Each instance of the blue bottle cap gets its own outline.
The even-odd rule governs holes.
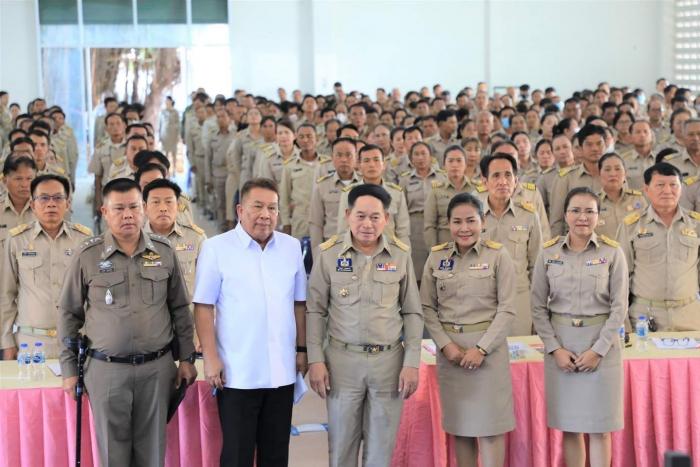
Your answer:
[[[38,341],[34,343],[35,347],[39,347],[43,346],[43,343],[40,341]]]

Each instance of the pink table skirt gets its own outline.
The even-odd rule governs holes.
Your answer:
[[[625,430],[613,434],[613,465],[617,467],[655,467],[662,464],[663,451],[671,449],[689,452],[695,458],[700,457],[700,359],[678,358],[646,360],[625,360]],[[0,394],[0,467],[72,466],[74,462],[75,420],[75,403],[58,388],[39,389],[4,389]],[[563,466],[560,432],[547,429],[542,362],[519,362],[511,365],[517,428],[507,438],[507,464],[512,467]],[[435,366],[422,364],[419,390],[405,405],[397,439],[392,467],[439,467],[456,465],[450,438],[441,430],[441,413]],[[200,381],[189,389],[176,417],[168,424],[166,466],[217,466],[222,442],[216,403],[206,383]],[[97,444],[92,429],[90,406],[84,401],[82,465],[88,467],[99,466]]]
[[[696,462],[700,459],[700,359],[678,358],[676,359],[624,360],[625,429],[612,434],[613,467],[656,467],[663,464],[663,453],[667,450],[687,451]],[[506,465],[512,467],[538,467],[543,466],[564,467],[561,432],[547,428],[546,408],[544,396],[544,370],[541,362],[518,362],[511,365],[515,414],[517,426],[507,437]],[[441,413],[436,370],[434,365],[421,364],[419,390],[405,403],[391,467],[429,467],[456,466],[452,438],[444,433],[441,426]]]

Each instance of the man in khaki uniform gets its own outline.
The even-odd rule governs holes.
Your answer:
[[[382,186],[391,196],[391,202],[388,209],[389,217],[386,234],[395,236],[401,241],[410,245],[410,220],[405,196],[401,187],[392,183],[384,183],[382,176],[384,169],[384,160],[382,150],[376,145],[366,145],[359,150],[358,172],[362,173],[362,180],[359,184],[370,184]],[[357,184],[347,186],[342,189],[337,217],[338,233],[342,234],[347,228],[346,218],[345,214],[348,206],[348,194]]]
[[[654,134],[648,120],[637,120],[631,124],[630,130],[632,141],[634,148],[624,159],[628,187],[635,190],[641,190],[644,185],[643,175],[645,170],[655,164],[655,158],[652,152],[654,145]]]
[[[296,140],[301,152],[298,156],[285,160],[280,185],[280,215],[282,227],[284,232],[291,235],[300,240],[304,237],[309,237],[309,214],[310,200],[315,181],[314,176],[315,170],[319,164],[319,158],[316,152],[316,136],[315,127],[308,123],[303,123],[298,127]]]
[[[444,154],[446,149],[451,146],[460,143],[459,139],[455,136],[458,123],[455,112],[450,110],[443,110],[438,113],[436,117],[438,128],[438,133],[426,141],[431,145],[434,157],[438,160],[440,168],[444,166]]]
[[[410,397],[417,387],[423,320],[419,295],[408,246],[396,238],[383,235],[389,216],[390,196],[381,186],[366,184],[352,188],[348,197],[347,223],[350,229],[340,237],[335,236],[320,246],[321,253],[312,270],[307,298],[307,343],[309,367],[309,379],[312,389],[328,401],[330,467],[357,466],[360,440],[363,444],[363,464],[369,466],[388,466],[391,460],[403,399]]]
[[[335,139],[332,145],[332,159],[334,166],[334,172],[318,178],[312,193],[309,211],[309,227],[312,249],[316,248],[338,232],[337,227],[338,212],[342,189],[347,186],[359,183],[361,178],[355,171],[356,151],[355,140],[343,137]]]
[[[0,249],[4,248],[4,243],[9,234],[9,230],[21,224],[28,223],[35,219],[30,208],[31,188],[31,181],[36,177],[36,166],[32,158],[23,156],[19,157],[7,157],[3,167],[3,182],[7,190],[5,194],[0,197]]]
[[[235,137],[235,133],[231,130],[229,117],[224,109],[217,111],[217,117],[218,129],[215,134],[211,136],[209,143],[209,150],[205,160],[210,162],[211,183],[215,194],[215,208],[213,209],[220,226],[220,230],[226,230],[225,214],[226,202],[226,181],[228,174],[226,163],[226,154]]]
[[[62,221],[70,206],[70,184],[66,178],[54,175],[41,175],[32,181],[32,195],[31,208],[37,220],[10,229],[3,255],[0,280],[0,309],[1,323],[0,346],[3,350],[5,360],[16,359],[18,345],[25,342],[32,348],[37,340],[43,343],[47,358],[58,358],[61,347],[56,338],[57,315],[56,311],[66,271],[79,245],[93,233],[85,226]]]
[[[630,290],[632,298],[629,313],[632,327],[642,314],[649,318],[650,330],[667,331],[700,331],[700,301],[698,277],[700,242],[698,237],[700,213],[685,210],[679,206],[681,191],[681,173],[675,166],[661,162],[646,170],[644,192],[650,202],[649,208],[642,214],[634,213],[625,218],[620,242],[625,253],[630,273]]]
[[[186,144],[188,152],[192,160],[196,177],[196,195],[199,206],[206,210],[210,207],[207,206],[207,197],[205,189],[205,149],[203,145],[201,136],[203,123],[206,118],[206,108],[202,105],[198,105],[194,112],[193,123],[189,125],[189,119],[187,120],[189,128],[187,132]]]
[[[596,193],[600,191],[601,187],[597,163],[605,150],[605,130],[601,127],[589,124],[583,127],[577,135],[582,151],[582,164],[578,166],[573,166],[566,170],[560,172],[560,177],[555,181],[550,202],[550,218],[551,234],[555,236],[565,234],[566,230],[564,219],[564,203],[566,196],[570,190],[576,187],[587,187]]]
[[[517,161],[511,156],[500,152],[485,158],[482,163],[484,182],[488,189],[481,197],[484,207],[484,229],[483,238],[501,243],[506,247],[514,264],[516,277],[516,315],[509,332],[510,336],[530,335],[532,331],[532,320],[530,302],[530,283],[533,269],[542,244],[540,221],[533,204],[522,201],[514,201],[512,197],[518,182],[517,175]]]
[[[682,129],[685,148],[680,152],[675,154],[671,154],[665,157],[664,161],[673,165],[679,169],[683,178],[687,177],[700,175],[700,119],[692,118],[684,122]]]
[[[182,384],[190,384],[195,380],[193,333],[189,297],[175,252],[164,237],[143,232],[143,206],[140,189],[134,180],[118,179],[105,185],[102,212],[108,228],[104,234],[84,242],[68,270],[60,300],[58,333],[60,342],[76,338],[82,328],[89,340],[88,359],[85,378],[102,465],[116,466],[137,465],[160,466],[164,465],[166,416],[171,392]],[[77,380],[76,355],[66,347],[60,357],[64,391],[72,396]],[[175,367],[171,350],[173,342],[178,344],[180,365]]]
[[[72,185],[75,186],[75,178],[79,154],[78,150],[77,141],[74,131],[70,126],[65,123],[65,113],[59,107],[51,112],[51,118],[53,119],[55,127],[53,140],[58,141],[64,144],[66,149],[66,163]]]
[[[115,113],[111,113],[106,115],[104,119],[108,138],[99,145],[96,145],[95,151],[88,167],[89,172],[93,173],[95,177],[95,187],[94,206],[95,214],[99,215],[100,208],[102,203],[101,196],[103,180],[107,178],[112,164],[124,156],[124,142],[126,126],[126,120],[122,115]]]
[[[129,178],[133,179],[134,175],[138,168],[135,162],[135,157],[137,153],[148,150],[148,142],[145,137],[138,135],[133,135],[126,140],[125,149],[125,157],[115,162],[112,166],[109,173],[108,180],[109,181],[119,178]]]
[[[33,158],[37,168],[37,175],[46,174],[50,173],[62,176],[66,176],[66,171],[62,165],[52,160],[49,152],[49,148],[51,143],[48,134],[39,130],[35,130],[29,133],[30,138],[34,143],[34,154]]]

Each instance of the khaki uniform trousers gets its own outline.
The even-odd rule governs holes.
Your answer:
[[[195,180],[195,185],[197,201],[199,206],[206,209],[207,196],[205,188],[205,165],[204,156],[194,156],[194,164],[196,169]]]
[[[403,400],[398,391],[398,381],[403,362],[403,347],[399,345],[387,351],[374,354],[341,349],[332,340],[326,349],[325,355],[330,375],[330,393],[327,398],[329,429],[328,440],[331,467],[357,467],[360,442],[363,441],[362,466],[367,467],[385,467],[390,465],[402,408]]]
[[[174,387],[177,370],[170,352],[158,359],[139,365],[106,362],[89,358],[86,366],[85,381],[91,407],[94,417],[94,428],[98,443],[101,465],[108,467],[114,466],[151,467],[164,465],[166,440],[166,422],[169,399]]]

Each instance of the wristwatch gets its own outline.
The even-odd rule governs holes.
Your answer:
[[[179,361],[183,362],[187,362],[194,365],[196,358],[195,353],[193,353],[189,356]]]

